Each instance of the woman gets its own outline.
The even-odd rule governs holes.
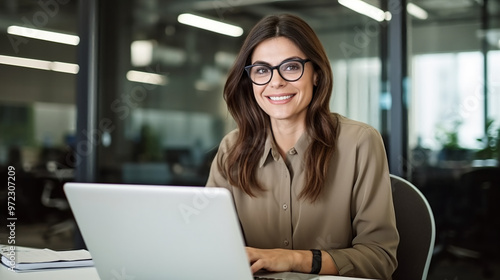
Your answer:
[[[231,191],[247,245],[247,251],[253,273],[262,269],[279,272],[284,271],[389,279],[397,266],[396,251],[399,239],[395,223],[386,153],[380,135],[374,128],[330,112],[329,104],[333,81],[331,69],[325,51],[313,30],[300,18],[290,15],[265,17],[250,31],[230,72],[224,90],[224,97],[238,128],[224,137],[212,165],[207,186],[227,188]]]

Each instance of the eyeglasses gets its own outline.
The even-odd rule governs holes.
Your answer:
[[[312,60],[309,59],[290,59],[282,62],[276,66],[271,66],[263,64],[259,64],[249,65],[244,68],[252,82],[257,85],[264,85],[270,82],[273,75],[274,69],[278,69],[277,70],[279,74],[285,81],[292,82],[299,80],[302,76],[304,72],[304,64]]]

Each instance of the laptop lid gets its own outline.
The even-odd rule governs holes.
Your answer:
[[[92,256],[100,279],[235,279],[248,280],[253,279],[244,247],[244,243],[233,203],[229,191],[222,188],[163,186],[81,183],[66,183],[64,189],[70,205],[85,242]]]

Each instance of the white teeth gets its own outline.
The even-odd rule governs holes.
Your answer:
[[[292,95],[288,95],[288,96],[271,97],[271,95],[269,98],[274,101],[277,101],[284,100],[288,99],[292,97]]]

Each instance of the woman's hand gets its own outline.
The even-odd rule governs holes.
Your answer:
[[[250,247],[246,247],[246,251],[251,265],[252,274],[262,269],[274,272],[282,272],[291,271],[309,273],[312,265],[312,252],[305,250],[268,249],[259,249]]]

